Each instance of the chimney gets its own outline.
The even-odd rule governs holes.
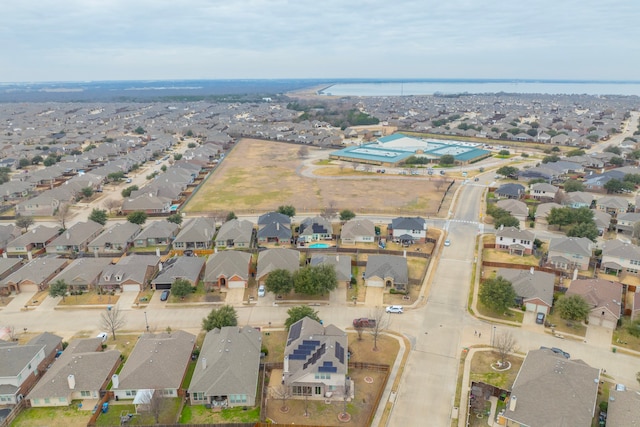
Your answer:
[[[501,224],[499,228],[501,230],[505,229],[504,228],[504,224]]]
[[[27,256],[28,260],[31,261],[33,259],[32,252],[30,251],[28,251]]]
[[[202,369],[205,370],[206,370],[207,366],[207,360],[206,358],[202,358]]]
[[[75,378],[73,374],[69,374],[67,380],[68,378],[68,383],[69,387],[71,390],[75,389],[75,384],[76,386],[75,379]]]
[[[516,408],[517,401],[517,397],[514,395],[513,394],[510,398],[509,403],[509,411],[514,412]]]
[[[163,269],[163,264],[161,261],[158,265],[158,270],[161,272]]]
[[[573,274],[573,279],[571,280],[576,280],[578,276],[578,268],[575,268]]]
[[[98,249],[96,246],[94,249],[94,257],[97,258],[99,257],[98,250]]]
[[[284,368],[283,370],[284,374],[288,374],[289,372],[289,357],[288,355],[284,357]]]
[[[114,389],[118,389],[119,387],[119,378],[118,374],[113,374],[112,377],[112,388]]]
[[[403,252],[403,257],[406,258],[407,251],[405,249]]]
[[[3,252],[2,255],[3,258],[6,259],[7,259],[8,255],[7,257],[7,252]]]
[[[217,253],[218,251],[217,247],[214,247],[214,253]]]
[[[279,232],[280,228],[280,223],[276,223],[276,228]]]
[[[530,273],[532,276],[535,272],[535,269],[532,265],[530,268]]]
[[[159,247],[156,247],[156,256],[160,257],[160,251]]]

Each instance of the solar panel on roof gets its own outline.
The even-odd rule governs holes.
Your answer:
[[[344,364],[344,348],[340,343],[336,342],[335,352],[335,356],[340,362],[340,363]]]
[[[335,373],[337,373],[337,368],[335,367],[324,366],[320,366],[318,369],[318,372]]]
[[[294,354],[290,354],[289,356],[289,360],[306,360],[307,356],[306,355]]]
[[[295,340],[296,340],[300,337],[302,326],[302,321],[301,321],[294,323],[291,327],[289,331],[289,337],[287,345],[288,345]]]
[[[303,340],[302,344],[305,345],[309,345],[318,346],[320,345],[320,341],[318,340]]]
[[[333,363],[330,361],[324,361],[323,364],[323,366],[333,366]]]

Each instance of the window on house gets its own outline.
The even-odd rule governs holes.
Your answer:
[[[49,404],[50,403],[50,399],[48,398],[44,398],[44,402],[45,404]]]
[[[81,396],[84,397],[89,397],[91,396],[91,392],[89,391],[81,391]]]
[[[322,387],[318,386],[316,386],[315,389],[315,394],[317,395],[321,395],[322,393]]]

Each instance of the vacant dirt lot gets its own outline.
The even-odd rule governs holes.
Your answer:
[[[328,160],[330,151],[307,146],[308,152],[303,159],[299,154],[300,146],[276,142],[246,139],[239,142],[227,156],[218,168],[183,210],[190,213],[204,213],[216,211],[232,211],[238,214],[249,214],[273,210],[282,205],[294,205],[299,214],[306,212],[316,212],[325,207],[332,205],[338,210],[347,209],[360,213],[435,215],[448,183],[436,178],[421,176],[417,177],[375,173],[375,167],[369,172],[354,173],[352,165]],[[448,206],[443,206],[441,212],[447,212]]]

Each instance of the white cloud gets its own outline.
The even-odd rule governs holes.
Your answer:
[[[4,5],[0,18],[0,48],[10,63],[0,69],[0,81],[37,80],[188,78],[365,77],[468,77],[636,79],[640,63],[638,19],[640,3],[623,0],[604,1],[584,0],[533,0],[529,2],[489,0],[412,1],[408,0],[380,1],[238,0],[234,1],[206,0],[24,0]]]

